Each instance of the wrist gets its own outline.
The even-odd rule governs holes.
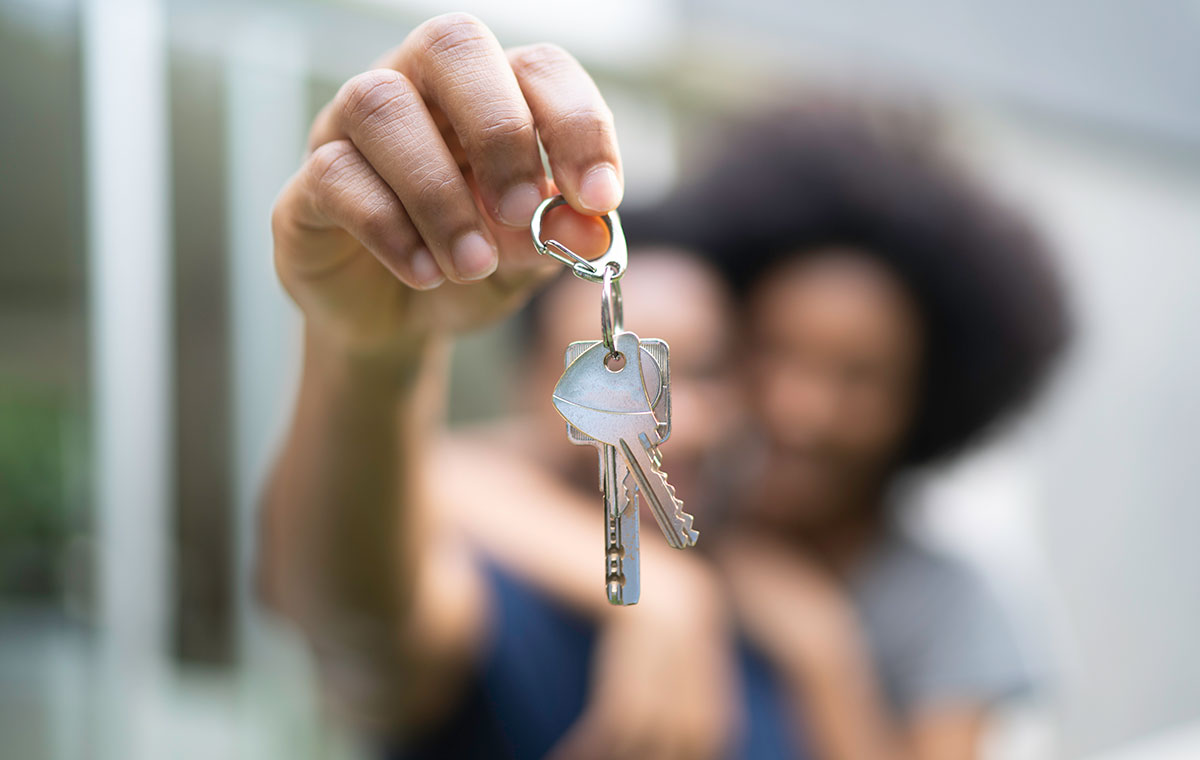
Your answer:
[[[382,393],[398,393],[410,387],[417,379],[421,367],[435,358],[445,341],[438,336],[431,333],[401,337],[386,347],[360,345],[345,339],[310,322],[305,325],[304,355],[305,373],[318,375],[340,385],[349,385],[360,391],[373,389]]]

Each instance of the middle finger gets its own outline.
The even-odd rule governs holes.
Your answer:
[[[385,65],[407,74],[425,97],[445,115],[465,153],[485,209],[500,223],[514,227],[527,225],[548,187],[540,156],[534,120],[505,52],[491,31],[475,17],[464,13],[448,13],[429,20],[416,29],[385,61]]]
[[[460,282],[481,279],[496,269],[498,259],[495,241],[476,208],[475,198],[414,84],[401,73],[390,69],[378,69],[354,77],[341,88],[331,110],[338,131],[347,135],[396,194],[439,265],[450,279]]]

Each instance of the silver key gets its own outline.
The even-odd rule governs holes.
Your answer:
[[[611,237],[608,248],[599,258],[585,259],[556,240],[541,240],[542,215],[565,201],[561,195],[543,201],[534,214],[530,227],[534,249],[569,266],[577,277],[601,285],[601,343],[569,346],[564,374],[555,391],[554,404],[568,421],[568,436],[573,442],[594,445],[598,451],[600,482],[606,505],[606,582],[609,600],[615,604],[634,604],[640,594],[638,501],[644,493],[670,543],[681,548],[693,544],[698,535],[660,469],[661,459],[657,446],[670,435],[669,368],[666,343],[648,340],[643,348],[636,335],[624,333],[619,281],[628,267],[627,249],[617,213],[612,211],[602,217]],[[637,375],[608,387],[644,417],[631,426],[618,424],[618,433],[634,436],[632,448],[626,438],[611,436],[613,425],[604,423],[603,416],[626,416],[604,404],[587,409],[570,408],[573,402],[587,399],[586,387],[589,383],[603,395],[611,379],[603,374]],[[604,366],[604,357],[621,353],[629,369],[610,373]],[[588,379],[587,374],[598,369],[600,374]],[[616,337],[621,337],[621,348],[617,348]]]
[[[605,498],[605,580],[608,599],[612,605],[635,605],[640,599],[640,522],[636,487],[623,458],[612,445],[598,444],[604,458],[601,472],[606,481],[603,489]]]
[[[560,414],[582,433],[615,448],[621,455],[668,542],[674,548],[686,548],[695,544],[699,533],[692,528],[693,518],[684,509],[661,467],[661,454],[658,448],[669,430],[656,417],[644,378],[639,337],[632,332],[619,332],[614,337],[614,346],[624,359],[623,367],[605,363],[610,353],[604,345],[596,345],[586,350],[567,367],[554,392],[553,401]]]
[[[630,472],[623,456],[614,447],[595,440],[568,422],[568,439],[578,445],[593,445],[598,451],[599,487],[605,502],[605,575],[608,600],[615,605],[632,605],[638,602],[640,595],[640,531],[639,498],[637,482]],[[646,387],[652,389],[653,407],[658,418],[665,420],[666,438],[670,430],[669,357],[667,344],[661,340],[652,339],[640,341],[643,377]],[[594,345],[600,345],[600,341],[578,341],[569,345],[564,357],[565,368]]]

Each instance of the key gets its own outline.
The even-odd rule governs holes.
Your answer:
[[[657,446],[665,439],[666,429],[655,416],[643,377],[638,337],[634,333],[622,332],[615,336],[615,346],[623,361],[621,365],[606,361],[610,352],[602,345],[593,346],[571,363],[555,388],[553,400],[561,415],[581,432],[619,450],[669,544],[675,548],[686,548],[695,544],[699,534],[692,527],[693,517],[682,510],[682,505],[661,469],[661,454]]]
[[[670,434],[669,365],[666,343],[659,341],[640,341],[637,335],[624,331],[619,282],[628,267],[627,250],[616,211],[602,217],[611,235],[608,250],[597,259],[585,259],[557,241],[541,239],[541,217],[550,209],[565,202],[561,195],[544,201],[534,213],[530,228],[534,249],[569,266],[577,277],[601,285],[601,343],[574,343],[567,350],[564,373],[555,389],[553,404],[568,422],[568,436],[573,442],[597,447],[600,488],[604,495],[606,522],[606,584],[611,604],[636,604],[640,591],[639,546],[639,501],[644,496],[669,544],[677,548],[691,547],[699,537],[661,467],[660,445]]]
[[[646,499],[669,545],[680,549],[693,546],[698,538],[691,515],[683,511],[683,506],[661,468],[662,460],[659,448],[669,431],[656,417],[644,377],[639,337],[632,332],[618,332],[613,339],[621,361],[614,362],[604,345],[592,346],[571,362],[555,387],[553,401],[560,414],[582,433],[617,450],[624,460],[640,494]]]
[[[638,487],[628,468],[624,458],[613,446],[601,443],[584,434],[568,422],[568,439],[578,445],[591,445],[597,448],[599,464],[599,489],[605,498],[605,565],[606,587],[609,602],[615,605],[632,605],[638,602],[640,595],[640,524]],[[666,438],[670,429],[670,410],[668,348],[666,342],[653,339],[641,341],[642,370],[646,387],[653,389],[653,407],[658,417],[665,420]],[[564,357],[564,367],[568,366],[591,347],[600,345],[600,341],[579,341],[569,345]]]
[[[603,489],[605,500],[605,580],[608,599],[611,604],[622,605],[637,604],[640,596],[640,524],[637,488],[623,458],[612,445],[597,444],[604,459],[600,471],[606,482]]]

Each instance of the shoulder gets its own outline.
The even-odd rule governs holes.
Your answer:
[[[1034,684],[1029,662],[1010,612],[1003,607],[989,581],[967,561],[937,550],[908,535],[894,533],[870,557],[855,580],[853,594],[888,690],[897,702],[905,706],[934,699],[962,699],[991,702],[1027,691]]]
[[[995,599],[990,586],[976,569],[964,560],[934,548],[905,533],[896,532],[887,535],[866,559],[852,581],[853,592],[864,613],[891,616],[911,620],[916,628],[935,626],[945,617]]]

